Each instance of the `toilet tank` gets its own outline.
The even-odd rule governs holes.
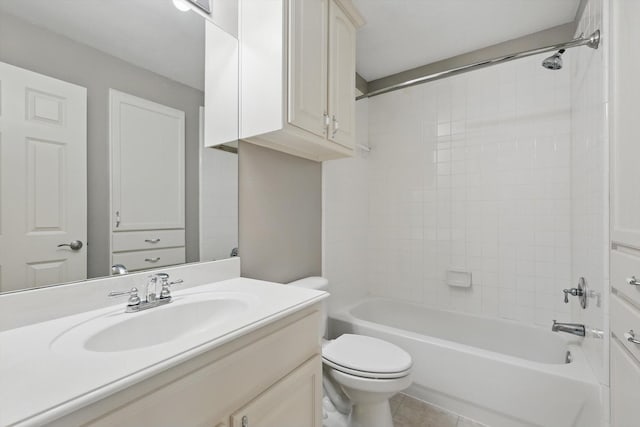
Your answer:
[[[328,292],[328,281],[325,277],[314,276],[305,278],[289,283],[289,285],[310,289]],[[326,299],[322,302],[321,321],[321,335],[326,338],[328,318],[327,311],[327,306]]]

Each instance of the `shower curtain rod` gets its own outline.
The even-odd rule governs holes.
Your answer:
[[[436,80],[495,65],[530,56],[562,49],[566,49],[586,45],[594,49],[598,48],[600,41],[600,30],[596,30],[588,37],[581,36],[568,42],[548,46],[515,53],[446,70],[430,74],[378,89],[356,97],[356,100],[375,96],[416,85]]]

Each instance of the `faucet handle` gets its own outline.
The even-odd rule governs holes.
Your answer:
[[[181,279],[172,282],[168,282],[168,274],[167,277],[162,279],[162,287],[160,295],[160,299],[170,298],[171,296],[170,290],[169,288],[174,285],[183,283],[183,280]]]
[[[582,290],[584,289],[576,288],[570,288],[568,289],[563,289],[564,297],[564,304],[569,303],[568,295],[576,296],[583,296],[584,291]]]
[[[125,295],[129,295],[129,299],[127,305],[128,306],[135,306],[139,305],[141,301],[138,295],[138,289],[134,287],[130,289],[132,290],[126,291],[113,291],[108,294],[109,297],[113,297]]]

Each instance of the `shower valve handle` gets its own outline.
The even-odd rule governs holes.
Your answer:
[[[582,296],[583,294],[583,290],[578,288],[571,288],[569,289],[565,289],[563,290],[564,294],[564,304],[569,303],[569,297],[568,299],[569,294],[573,295],[574,296]]]

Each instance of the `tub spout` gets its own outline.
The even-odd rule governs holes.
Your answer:
[[[569,333],[575,335],[585,337],[585,327],[583,324],[569,323],[559,323],[553,320],[552,331],[555,332],[562,332]]]

